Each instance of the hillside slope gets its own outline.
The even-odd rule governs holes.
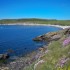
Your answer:
[[[70,28],[68,28],[63,30],[62,30],[58,32],[50,32],[52,33],[45,34],[34,39],[36,41],[49,41],[50,42],[46,47],[45,45],[46,49],[44,51],[44,46],[41,50],[41,51],[43,54],[40,58],[38,62],[36,63],[34,67],[35,69],[36,70],[70,70]]]

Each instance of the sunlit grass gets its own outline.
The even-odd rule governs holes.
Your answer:
[[[48,49],[51,50],[40,59],[45,61],[46,62],[38,65],[36,70],[70,70],[70,61],[66,62],[62,68],[60,66],[56,67],[56,66],[59,61],[59,59],[60,59],[64,56],[66,56],[66,58],[70,58],[70,54],[67,53],[70,51],[70,45],[63,47],[61,43],[59,42],[61,41],[56,41],[52,42],[50,46],[49,45]]]

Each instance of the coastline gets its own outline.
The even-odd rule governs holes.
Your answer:
[[[57,25],[45,24],[32,23],[10,23],[8,24],[0,24],[1,25],[22,25],[35,26],[49,26],[58,27],[63,29],[68,28],[70,28],[70,26],[67,26]]]
[[[34,68],[36,68],[39,64],[44,62],[43,59],[41,60],[40,57],[42,57],[45,53],[47,53],[49,50],[46,49],[43,53],[39,53],[42,52],[42,50],[44,50],[44,48],[40,48],[41,51],[34,51],[34,52],[32,52],[26,56],[25,57],[17,58],[15,61],[9,63],[6,68],[8,68],[8,70],[9,70],[9,68],[11,68],[12,65],[12,69],[14,68],[15,70],[20,69],[21,66],[21,69],[24,69],[25,67],[30,66],[31,67],[34,62]],[[25,23],[25,24],[21,24],[19,23],[19,24],[16,24],[16,23],[15,24],[2,24],[2,25],[29,25],[29,26],[53,26],[53,27],[59,27],[59,28],[62,28],[65,29],[65,28],[69,28],[70,26],[52,25],[51,24],[27,24]],[[17,66],[17,63],[19,66]],[[16,66],[16,69],[15,69]],[[46,46],[47,47],[47,45]],[[14,65],[14,64],[16,64]],[[43,53],[44,53],[44,54]],[[5,68],[5,67],[4,68]]]

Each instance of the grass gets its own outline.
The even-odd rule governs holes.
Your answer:
[[[34,62],[28,66],[24,67],[24,69],[22,70],[33,70],[34,68],[34,66],[35,62]]]
[[[37,70],[70,70],[70,61],[66,62],[63,67],[62,69],[60,66],[56,67],[56,64],[60,61],[58,60],[64,56],[66,56],[66,58],[70,58],[70,54],[67,53],[70,52],[70,45],[69,45],[65,47],[63,47],[61,43],[59,42],[61,41],[56,41],[52,42],[50,46],[49,45],[48,50],[51,50],[40,59],[45,61],[45,62],[41,64],[38,65],[36,69]]]
[[[68,35],[64,35],[64,31],[62,31],[64,30],[60,31],[57,33],[62,35],[61,39],[60,39],[56,41],[52,41],[49,43],[47,48],[48,52],[49,53],[46,53],[42,52],[44,53],[40,58],[40,60],[43,60],[44,62],[37,64],[39,61],[38,61],[34,64],[31,66],[33,68],[36,63],[37,65],[35,68],[35,70],[70,70],[70,44],[68,44],[64,46],[63,45],[64,40],[68,38]],[[29,68],[25,70],[30,70],[30,68]],[[66,62],[66,60],[67,60],[67,61]],[[32,69],[31,68],[31,70],[32,70]]]
[[[52,41],[50,45],[48,47],[48,51],[49,49],[48,53],[43,55],[40,59],[40,60],[44,60],[44,62],[37,65],[36,69],[35,70],[70,70],[70,60],[69,60],[65,63],[63,67],[57,66],[56,68],[57,63],[59,63],[59,60],[63,57],[65,56],[66,58],[70,58],[70,54],[68,54],[70,51],[70,45],[68,45],[64,47],[63,48],[62,44],[60,40],[58,41]],[[34,65],[35,65],[36,62],[32,62],[34,63],[30,65],[23,69],[24,70],[34,70]]]
[[[44,24],[49,24],[62,25],[70,25],[70,20],[61,20],[49,19],[42,19],[32,18],[30,19],[4,19],[0,20],[0,24],[8,24],[13,23],[11,24],[18,23],[26,23],[24,22],[28,23],[26,22],[31,23]]]

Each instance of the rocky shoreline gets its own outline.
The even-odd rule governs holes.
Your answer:
[[[39,60],[39,58],[43,55],[41,51],[45,48],[40,48],[36,51],[34,51],[28,54],[23,57],[19,57],[15,60],[14,61],[9,63],[3,64],[0,66],[0,69],[7,70],[22,70],[26,67],[31,65],[31,64],[37,60]]]
[[[70,28],[66,28],[66,29],[61,30],[57,32],[49,32],[49,33],[39,36],[33,39],[34,41],[46,41],[46,42],[49,42],[48,46],[46,46],[47,49],[46,49],[46,51],[43,51],[44,53],[40,58],[40,59],[37,64],[36,63],[34,68],[35,68],[35,70],[45,70],[45,69],[42,69],[42,67],[40,67],[41,66],[41,64],[44,65],[45,62],[47,63],[51,57],[52,58],[52,54],[53,54],[53,56],[55,56],[54,54],[56,53],[56,56],[58,56],[59,55],[60,56],[60,54],[62,54],[62,53],[58,54],[59,52],[57,52],[58,50],[53,50],[53,48],[55,49],[56,48],[56,49],[59,49],[59,47],[58,46],[59,46],[59,43],[61,46],[60,46],[60,49],[61,49],[61,47],[67,47],[70,48]],[[59,58],[59,60],[57,62],[56,66],[54,67],[55,69],[54,70],[59,70],[60,69],[60,70],[64,70],[65,69],[66,70],[64,66],[65,66],[66,63],[68,63],[68,61],[70,61],[70,56],[69,55],[70,50],[67,51],[67,49],[66,48],[64,52],[66,52],[67,51],[67,55],[64,54],[60,57],[57,58],[56,60]],[[70,68],[67,66],[67,70],[70,70]],[[51,55],[50,58],[48,59],[48,56]],[[51,48],[52,47],[53,47],[50,51],[49,47]],[[64,48],[62,48],[62,50],[61,51],[59,50],[61,52]],[[52,51],[52,53],[51,54],[49,54]],[[63,44],[62,44],[62,41],[63,41]],[[56,42],[58,45],[56,45]],[[53,60],[55,60],[56,57]],[[52,68],[50,70],[53,70]],[[52,45],[54,44],[55,46]],[[56,48],[56,46],[58,47]],[[47,57],[46,55],[48,55]],[[52,46],[50,47],[50,46]],[[51,65],[51,63],[50,64]],[[54,44],[55,43],[55,44]],[[47,51],[47,52],[46,52]],[[45,53],[46,52],[46,53]],[[55,52],[55,53],[54,53]],[[57,53],[56,53],[57,52]],[[54,53],[54,54],[53,53]],[[49,54],[49,55],[48,55]],[[46,60],[46,61],[45,60]],[[48,61],[47,61],[48,60]],[[48,66],[48,65],[47,66]],[[39,67],[38,66],[39,66]],[[60,67],[60,68],[59,68]],[[46,68],[47,69],[47,68]]]
[[[25,56],[26,57],[17,58],[15,61],[11,62],[5,66],[1,66],[0,69],[3,70],[1,69],[6,70],[43,70],[45,69],[41,69],[43,68],[41,67],[45,64],[50,62],[47,62],[52,60],[52,58],[55,58],[53,60],[56,58],[57,60],[55,62],[53,61],[53,65],[55,63],[56,66],[54,67],[55,69],[53,70],[57,70],[59,67],[59,65],[61,69],[66,63],[70,61],[69,53],[70,51],[69,50],[67,51],[66,47],[65,49],[66,45],[69,49],[69,46],[68,46],[70,42],[70,41],[69,39],[68,42],[67,41],[65,45],[64,41],[65,43],[65,39],[66,41],[68,37],[68,40],[70,36],[70,28],[66,28],[66,29],[61,30],[57,32],[50,32],[46,34],[39,36],[33,39],[35,41],[44,41],[49,42],[49,44],[42,47],[38,49],[38,50],[31,53]],[[57,52],[58,51],[60,51],[60,50],[61,48],[63,51],[64,52],[61,51],[62,53],[58,54]],[[66,55],[64,54],[66,51]],[[56,56],[58,57],[57,59],[55,56]],[[58,49],[57,51],[55,49]],[[64,63],[61,62],[64,61]],[[56,53],[57,55],[54,54]],[[54,56],[55,57],[51,57],[53,56]],[[52,51],[51,49],[52,47]],[[63,50],[64,48],[65,50]],[[50,70],[52,70],[51,68]],[[56,46],[58,47],[55,47]],[[63,56],[60,56],[61,55]],[[67,55],[69,56],[66,56]],[[51,66],[51,63],[50,64]],[[42,63],[42,66],[41,65]],[[46,68],[47,70],[47,67]]]

